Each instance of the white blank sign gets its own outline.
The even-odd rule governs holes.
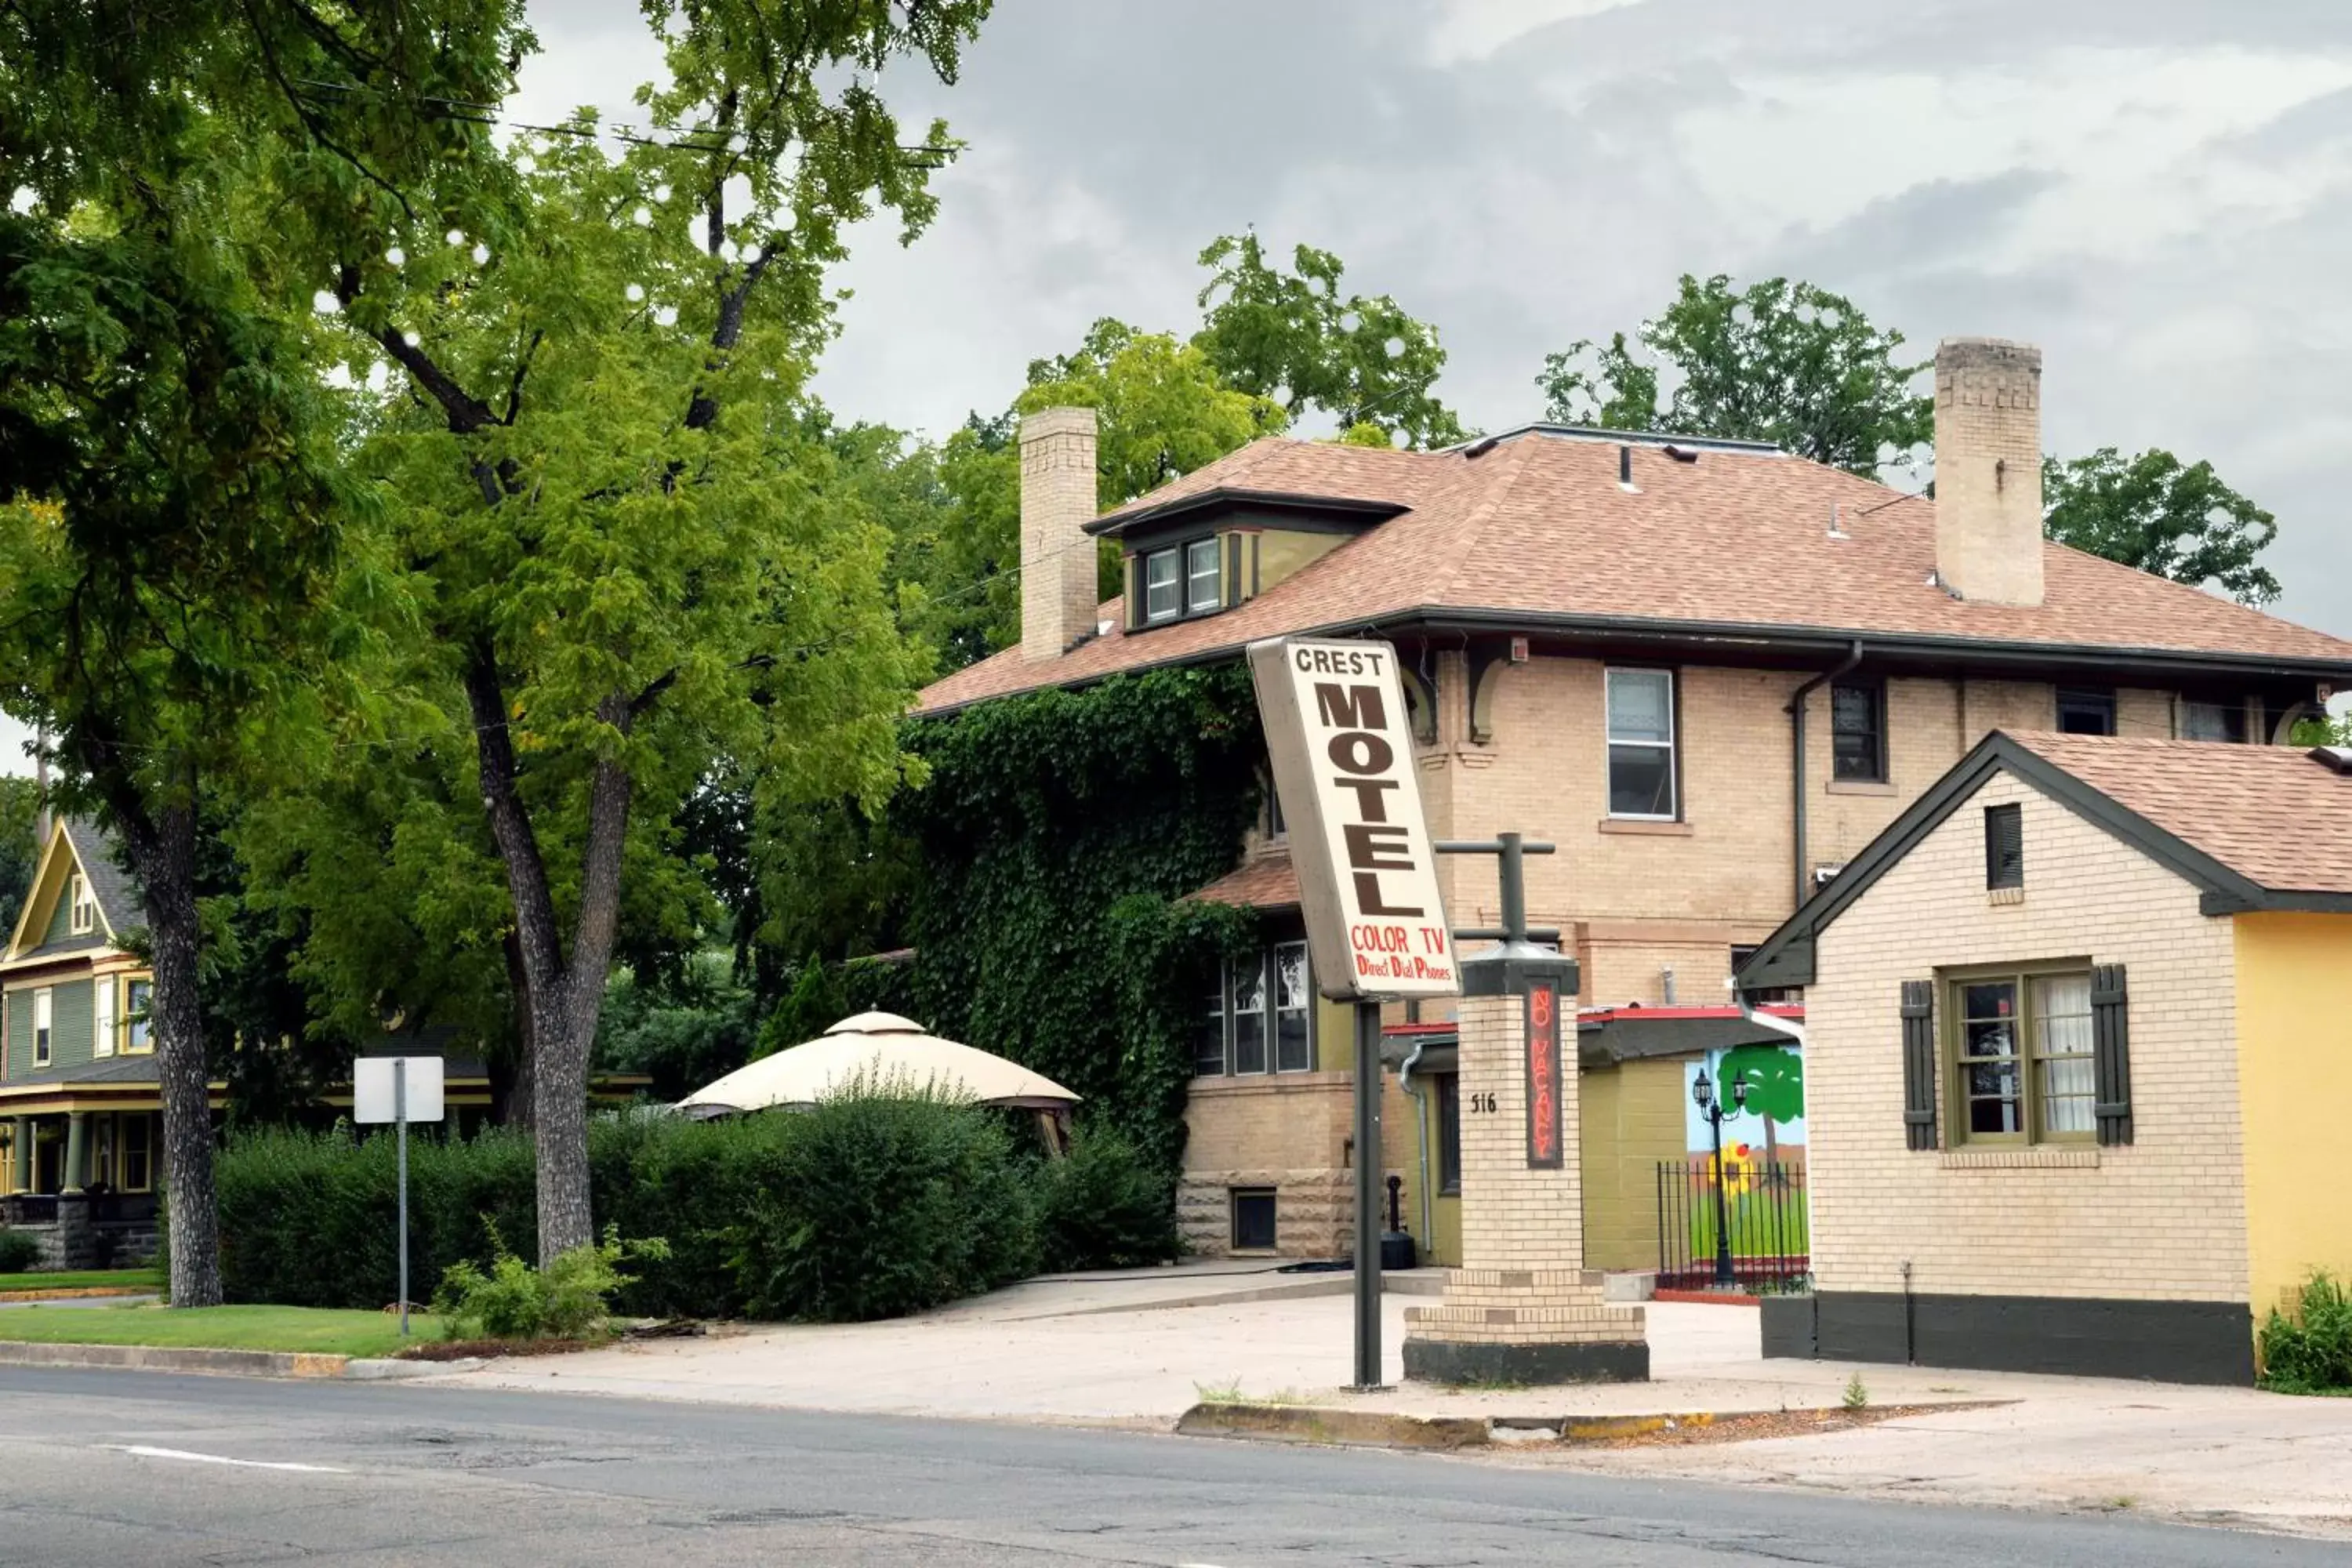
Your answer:
[[[444,1118],[444,1059],[437,1056],[357,1058],[354,1075],[354,1121],[359,1123],[388,1123],[395,1121],[395,1063],[405,1062],[406,1120],[412,1122],[440,1122]]]

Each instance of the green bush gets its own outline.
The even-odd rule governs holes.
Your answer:
[[[2352,1393],[2352,1292],[2326,1271],[2315,1272],[2300,1289],[2293,1316],[2273,1310],[2261,1331],[2259,1346],[2263,1387],[2284,1394]]]
[[[668,1248],[658,1237],[623,1243],[617,1226],[607,1225],[602,1243],[576,1247],[558,1256],[543,1269],[534,1268],[509,1251],[494,1225],[485,1225],[494,1257],[487,1272],[467,1259],[450,1266],[433,1299],[433,1310],[443,1318],[447,1338],[518,1340],[579,1339],[600,1331],[611,1316],[613,1297],[634,1279],[619,1268],[625,1258],[663,1258]]]
[[[1109,1127],[1080,1128],[1066,1158],[1037,1167],[1040,1240],[1044,1268],[1052,1271],[1129,1268],[1172,1259],[1181,1251],[1174,1217],[1175,1172],[1147,1160],[1131,1139]]]
[[[840,1099],[807,1113],[775,1112],[708,1122],[638,1114],[593,1121],[590,1140],[592,1199],[598,1220],[625,1236],[665,1237],[664,1255],[633,1258],[630,1274],[613,1286],[612,1308],[624,1315],[854,1320],[912,1311],[1025,1276],[1038,1266],[1037,1211],[1055,1177],[1046,1163],[1023,1154],[1001,1113],[928,1100]],[[329,1132],[257,1131],[233,1137],[217,1161],[225,1289],[230,1301],[378,1309],[396,1294],[396,1199],[394,1139]],[[473,1140],[410,1139],[412,1291],[465,1264],[486,1280],[499,1280],[499,1249],[489,1238],[536,1236],[535,1180],[528,1135],[495,1131]],[[1093,1193],[1118,1194],[1117,1153],[1089,1154]],[[1110,1228],[1118,1235],[1141,1228],[1132,1217]]]
[[[929,1098],[855,1096],[830,1100],[789,1120],[777,1186],[757,1195],[742,1226],[736,1264],[750,1316],[846,1321],[898,1316],[989,1289],[1035,1271],[1037,1258],[1035,1215],[1026,1171],[1000,1120],[972,1108]]]
[[[20,1231],[0,1226],[0,1275],[21,1274],[34,1268],[41,1259],[41,1248],[36,1237]]]

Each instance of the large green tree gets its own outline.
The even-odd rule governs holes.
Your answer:
[[[1331,417],[1341,433],[1371,429],[1418,447],[1441,447],[1465,438],[1465,427],[1432,390],[1446,359],[1435,329],[1408,313],[1390,296],[1343,292],[1344,264],[1335,254],[1308,246],[1297,246],[1289,272],[1270,263],[1255,231],[1213,240],[1199,258],[1213,274],[1198,297],[1204,321],[1192,342],[1228,386],[1276,401],[1295,421],[1311,407]]]
[[[2156,574],[2195,584],[2215,584],[2240,603],[2262,606],[2278,598],[2282,585],[2255,558],[2277,535],[2274,516],[2222,481],[2209,461],[2187,464],[2160,447],[2126,458],[2112,447],[2102,447],[2084,458],[2046,458],[2043,468],[2045,532],[2061,542]]]
[[[1927,363],[1905,362],[1901,332],[1875,327],[1851,300],[1809,283],[1774,277],[1738,289],[1725,274],[1700,279],[1685,274],[1675,299],[1635,334],[1671,377],[1671,394],[1663,404],[1661,365],[1640,361],[1622,332],[1603,347],[1587,340],[1549,355],[1536,383],[1547,396],[1546,416],[1560,422],[1768,441],[1805,458],[1872,478],[1890,460],[1933,439],[1933,400],[1911,390]]]
[[[0,931],[13,931],[35,875],[40,846],[36,832],[40,800],[35,780],[19,777],[0,777]]]
[[[195,0],[168,7],[27,0],[0,9],[0,192],[13,193],[0,234],[0,702],[51,736],[63,805],[95,811],[120,839],[140,888],[151,952],[174,1306],[207,1306],[220,1298],[200,982],[197,813],[206,793],[285,751],[312,695],[342,530],[367,499],[344,485],[336,414],[291,310],[311,299],[331,256],[374,249],[390,214],[467,208],[484,130],[446,107],[497,100],[529,42],[518,4],[424,0],[323,9],[297,0]]]
[[[824,273],[843,253],[842,228],[885,205],[912,238],[935,210],[925,179],[944,146],[943,125],[910,147],[867,75],[908,56],[952,79],[959,50],[986,13],[984,0],[897,8],[836,0],[800,4],[782,29],[752,1],[673,8],[647,6],[666,47],[671,86],[640,92],[656,131],[606,153],[584,116],[562,134],[526,135],[512,150],[520,198],[512,223],[471,232],[419,217],[383,252],[344,257],[336,289],[361,376],[387,356],[404,374],[362,459],[395,500],[389,521],[420,628],[415,680],[473,740],[471,771],[511,898],[538,1149],[539,1248],[542,1260],[593,1240],[586,1156],[586,1089],[593,1044],[619,930],[634,827],[667,822],[712,767],[730,763],[787,796],[878,800],[899,777],[896,721],[915,671],[881,588],[887,538],[836,480],[834,453],[807,432],[804,378],[833,325]]]

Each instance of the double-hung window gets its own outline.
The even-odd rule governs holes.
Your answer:
[[[1606,672],[1609,813],[1610,816],[1673,821],[1678,815],[1678,801],[1673,672],[1665,669],[1610,668]]]
[[[2027,1142],[2089,1140],[2095,1133],[2095,1078],[2091,979],[2086,970],[1972,976],[1950,983],[1956,1124],[1964,1141]]]
[[[51,1064],[53,1053],[53,994],[51,988],[44,987],[33,992],[33,1061],[36,1068],[47,1067]]]
[[[2113,689],[2061,689],[2056,693],[2057,729],[2063,733],[2111,736],[2116,733],[2116,701]]]
[[[126,1052],[134,1054],[152,1051],[152,1022],[151,1018],[152,983],[146,979],[134,979],[125,983]]]
[[[1185,546],[1185,606],[1187,614],[1202,614],[1219,609],[1222,602],[1222,581],[1219,542],[1214,537],[1192,542]]]
[[[1179,618],[1182,612],[1181,574],[1181,552],[1173,548],[1150,552],[1143,557],[1144,620],[1149,624]]]
[[[1843,782],[1884,783],[1887,777],[1885,712],[1885,687],[1875,682],[1833,683],[1831,691],[1832,760],[1832,779]]]
[[[2246,710],[2242,704],[2195,701],[2184,703],[2182,717],[2182,733],[2184,739],[2240,743],[2247,741]]]
[[[1196,1040],[1194,1067],[1195,1076],[1306,1072],[1314,1070],[1313,989],[1307,946],[1304,940],[1279,942],[1227,963],[1220,990],[1208,997]]]
[[[119,983],[113,975],[100,975],[93,981],[94,1020],[93,1054],[95,1058],[110,1058],[116,1054],[117,1043],[116,1005]]]
[[[1311,1070],[1313,1064],[1309,1013],[1311,1006],[1307,944],[1303,941],[1277,944],[1273,950],[1275,1022],[1275,1071],[1299,1072]]]
[[[146,1192],[152,1187],[152,1123],[149,1114],[142,1112],[125,1113],[121,1119],[121,1187],[127,1192]]]
[[[72,935],[89,934],[94,931],[96,923],[96,906],[85,876],[76,871],[69,879],[69,929]]]

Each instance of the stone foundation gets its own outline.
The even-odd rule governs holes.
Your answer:
[[[1179,1185],[1177,1205],[1180,1231],[1190,1253],[1203,1257],[1222,1257],[1233,1254],[1231,1195],[1234,1189],[1272,1189],[1276,1196],[1276,1256],[1316,1259],[1341,1258],[1351,1254],[1354,1211],[1352,1172],[1319,1166],[1302,1169],[1247,1169],[1186,1172]]]

